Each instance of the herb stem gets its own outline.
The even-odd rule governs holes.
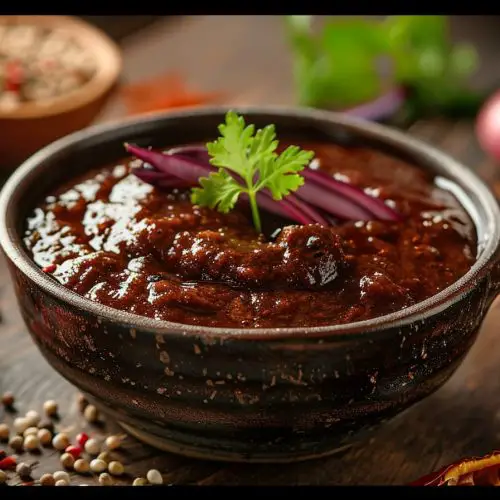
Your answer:
[[[256,197],[256,193],[252,191],[249,190],[248,194],[252,215],[253,221],[255,228],[258,233],[262,233],[260,216],[259,212]]]

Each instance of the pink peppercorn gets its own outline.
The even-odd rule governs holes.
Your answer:
[[[76,440],[78,444],[82,449],[87,441],[88,441],[89,437],[86,433],[79,433],[76,438]]]
[[[79,446],[70,445],[65,449],[65,453],[70,453],[68,454],[72,455],[75,460],[80,457],[80,456],[82,452],[82,448]]]

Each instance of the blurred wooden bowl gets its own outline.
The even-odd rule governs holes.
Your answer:
[[[4,170],[12,170],[24,160],[39,149],[63,136],[83,128],[90,124],[102,109],[115,86],[121,73],[122,59],[119,47],[101,30],[80,19],[67,16],[39,16],[33,15],[11,16],[1,15],[0,24],[20,24],[62,29],[69,32],[72,38],[92,52],[96,60],[97,68],[93,77],[84,85],[64,94],[38,102],[24,103],[12,110],[0,110],[0,168]]]

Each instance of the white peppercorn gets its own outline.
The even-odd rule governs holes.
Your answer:
[[[1,423],[0,426],[0,440],[4,441],[8,440],[10,432],[8,425],[4,423]]]
[[[24,438],[24,442],[23,445],[25,449],[29,451],[33,451],[38,450],[40,446],[40,442],[37,436],[32,434],[30,434]]]
[[[108,469],[109,473],[115,476],[119,476],[123,474],[124,472],[124,467],[121,462],[117,461],[113,461],[108,464]]]
[[[60,451],[65,450],[70,444],[69,438],[66,434],[61,432],[55,435],[52,441],[52,444],[54,448]]]
[[[63,453],[60,458],[60,461],[61,465],[67,469],[71,469],[74,465],[75,461],[74,456],[69,453]]]
[[[51,432],[47,429],[39,429],[37,436],[40,442],[43,446],[47,446],[51,444],[52,440],[53,437]]]
[[[53,400],[49,400],[44,402],[43,407],[45,414],[50,417],[57,415],[58,409],[58,407],[57,403]]]
[[[96,473],[100,473],[106,471],[107,467],[107,464],[103,460],[95,459],[90,462],[90,467],[92,471]]]
[[[69,483],[70,482],[70,478],[69,474],[65,471],[57,471],[53,473],[53,476],[56,481],[63,480],[68,482]]]
[[[94,422],[98,421],[99,415],[99,413],[97,409],[94,405],[89,404],[84,410],[83,414],[85,419],[89,422],[93,423]]]
[[[107,486],[109,486],[113,484],[113,480],[111,476],[108,473],[104,472],[100,474],[98,480],[100,485]]]
[[[101,445],[99,441],[95,439],[91,438],[85,442],[84,448],[87,453],[91,455],[97,456],[101,451]]]
[[[29,423],[30,426],[37,426],[39,423],[41,419],[40,415],[35,410],[31,410],[26,413],[25,418]]]
[[[152,469],[147,472],[147,476],[146,476],[149,483],[157,485],[162,484],[163,484],[163,478],[161,474],[158,470],[154,469]]]

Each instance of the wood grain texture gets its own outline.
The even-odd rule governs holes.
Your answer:
[[[497,368],[500,352],[496,336],[500,319],[500,303],[496,302],[489,313],[477,342],[461,367],[441,390],[380,428],[369,441],[358,445],[342,455],[316,461],[282,466],[208,463],[160,453],[128,437],[120,456],[129,474],[143,476],[150,467],[162,471],[166,483],[214,485],[225,484],[247,484],[268,485],[399,484],[406,483],[438,467],[464,456],[485,454],[500,446],[500,379]],[[208,16],[184,18],[156,23],[123,41],[125,64],[124,79],[132,81],[174,70],[181,72],[196,88],[226,92],[227,102],[237,104],[293,104],[293,89],[291,79],[291,61],[286,49],[281,19],[270,16]],[[61,409],[61,425],[75,435],[85,425],[76,405],[76,390],[48,366],[31,341],[20,318],[3,260],[0,264],[1,283],[0,288],[2,322],[0,326],[0,391],[14,390],[20,412],[35,409],[40,411],[44,399],[57,399]],[[500,167],[483,155],[474,137],[472,123],[433,120],[415,123],[408,131],[425,141],[435,144],[474,169],[496,189],[500,185]],[[472,19],[455,19],[453,24],[455,37],[476,39],[485,61],[478,78],[482,82],[492,83],[500,76],[500,69],[494,63],[496,35],[494,24],[479,17]],[[40,461],[34,476],[58,469],[58,453],[47,451],[30,459]],[[100,121],[118,119],[124,113],[120,102],[110,103]],[[95,484],[95,478],[74,477],[74,483]],[[0,410],[0,419],[12,420],[13,416]],[[89,433],[102,434],[103,429],[86,427]],[[109,422],[108,431],[118,430]]]

